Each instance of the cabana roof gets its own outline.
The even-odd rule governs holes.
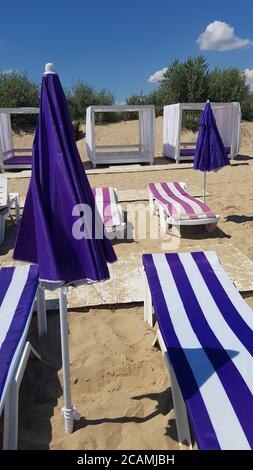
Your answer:
[[[39,108],[37,107],[20,107],[18,108],[0,108],[0,113],[11,114],[39,114]]]
[[[153,110],[155,106],[151,105],[93,105],[88,108],[92,110],[92,111],[99,112],[133,112],[146,111],[149,109]]]
[[[205,107],[206,106],[206,102],[202,102],[204,103],[179,103],[167,105],[163,108],[169,107],[168,106],[172,107],[175,106],[179,106],[181,109],[186,110],[203,110]],[[228,108],[240,106],[241,105],[237,102],[228,102],[224,103],[220,102],[212,102],[210,103],[213,109],[214,107],[223,108]]]

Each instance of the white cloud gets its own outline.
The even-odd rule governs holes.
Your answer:
[[[245,76],[246,74],[246,83],[250,88],[251,91],[253,91],[253,69],[250,69],[248,68],[244,70]]]
[[[161,82],[164,78],[164,74],[167,70],[167,67],[164,68],[155,72],[148,78],[148,82],[153,83]]]
[[[236,49],[247,46],[252,45],[253,43],[250,39],[243,39],[236,36],[233,27],[224,22],[216,20],[208,25],[203,33],[202,32],[197,40],[201,50],[207,50],[226,51]]]
[[[3,74],[9,75],[15,72],[17,71],[13,69],[7,69],[0,72]]]

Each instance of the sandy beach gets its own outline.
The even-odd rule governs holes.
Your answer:
[[[63,405],[60,346],[58,312],[48,312],[49,332],[41,341],[37,340],[35,318],[29,334],[32,343],[42,356],[42,361],[30,360],[22,383],[20,395],[19,449],[178,449],[173,407],[167,371],[160,350],[152,345],[155,333],[143,322],[143,304],[74,310],[69,311],[69,331],[71,362],[71,377],[73,400],[82,418],[71,435],[65,435],[60,409]],[[242,142],[240,152],[231,166],[207,176],[207,203],[220,218],[218,230],[208,234],[204,227],[189,227],[184,229],[180,244],[183,249],[194,250],[197,246],[207,250],[214,245],[225,245],[231,242],[253,261],[253,187],[252,183],[253,169],[253,123],[242,122]],[[88,175],[93,187],[114,186],[120,190],[145,188],[149,182],[174,181],[185,181],[189,189],[196,188],[200,191],[203,175],[191,169],[171,169],[168,163],[168,169],[148,171],[130,173],[126,172]],[[97,127],[97,143],[133,143],[137,137],[137,121],[130,121]],[[133,253],[162,252],[162,238],[151,240],[149,224],[146,239],[123,240],[114,244],[116,255],[126,257]],[[10,262],[17,229],[8,220],[5,241],[0,248],[0,260]],[[157,139],[155,164],[167,164],[168,160],[162,158],[162,117],[156,120],[157,126]],[[21,198],[25,196],[29,182],[28,178],[11,178],[9,182],[9,191],[20,192]],[[15,143],[22,146],[31,146],[32,135],[15,136]],[[89,167],[84,140],[80,139],[78,146],[85,167]],[[184,135],[186,141],[195,140],[195,135],[189,132]],[[253,308],[253,296],[248,296],[246,300]],[[127,205],[125,201],[122,205],[126,211]]]

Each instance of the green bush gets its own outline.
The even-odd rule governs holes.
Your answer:
[[[164,75],[164,78],[156,90],[145,96],[141,95],[132,95],[126,102],[130,104],[154,104],[156,109],[156,115],[163,115],[163,106],[174,103],[203,102],[209,100],[215,102],[230,102],[237,101],[241,104],[242,116],[244,120],[253,120],[253,95],[246,83],[246,74],[237,68],[228,68],[224,70],[216,69],[210,72],[207,63],[205,56],[199,56],[194,58],[191,57],[183,62],[176,60],[170,65]],[[199,118],[201,113],[196,111],[186,112],[183,113],[183,127],[195,131],[198,129]]]
[[[98,92],[95,91],[94,88],[89,85],[85,84],[81,82],[77,82],[71,89],[66,91],[66,95],[69,109],[71,117],[73,121],[85,122],[86,110],[89,106],[94,105],[114,105],[114,96],[109,92],[103,89]],[[116,113],[96,113],[96,124],[105,124],[111,122],[115,122],[119,120],[119,118]]]
[[[241,106],[242,114],[243,119],[249,120],[253,119],[253,94],[250,90],[246,83],[246,78],[245,73],[241,71],[237,68],[227,68],[229,69],[222,70],[216,69],[209,74],[209,93],[210,101],[221,102],[229,102],[236,101],[240,102]]]
[[[156,90],[147,95],[139,94],[134,94],[125,101],[129,105],[154,105],[157,117],[162,115],[164,105],[181,102],[204,102],[208,99],[215,102],[225,102],[238,101],[241,105],[243,120],[253,120],[253,95],[246,83],[245,73],[234,67],[222,70],[217,68],[210,72],[205,57],[201,55],[196,57],[190,57],[182,62],[176,60],[171,63],[164,75],[164,79]],[[39,107],[39,86],[28,79],[27,74],[15,72],[9,74],[0,72],[0,107]],[[81,138],[80,125],[85,122],[86,108],[92,105],[113,105],[115,101],[113,94],[104,89],[97,92],[92,86],[79,81],[66,91],[66,96],[70,113],[73,123],[76,139]],[[96,113],[96,124],[105,124],[138,118],[138,113]],[[21,116],[17,115],[12,117],[12,125],[15,132],[26,131],[35,126],[38,117],[33,115]],[[200,112],[183,112],[183,127],[196,131],[198,127]]]
[[[13,73],[4,73],[0,72],[0,107],[39,107],[39,89],[38,85],[30,81],[25,73],[11,72]],[[35,126],[37,121],[37,115],[12,115],[12,127],[14,131],[19,132],[30,130],[30,128]]]

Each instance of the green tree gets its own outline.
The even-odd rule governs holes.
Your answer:
[[[238,69],[239,68],[228,68],[224,70],[216,69],[209,74],[209,100],[216,102],[229,102],[236,101],[240,102],[242,111],[242,117],[249,120],[253,119],[253,95],[249,88],[246,84],[246,78],[245,73]]]
[[[0,72],[0,107],[39,107],[39,86],[29,80],[26,73],[17,73],[19,72],[6,73]],[[31,126],[35,125],[37,121],[37,115],[30,115],[24,116],[14,115],[12,118],[12,126],[15,131],[26,130]]]
[[[238,101],[241,105],[243,119],[249,120],[253,120],[253,93],[246,84],[246,77],[244,72],[235,67],[222,70],[216,69],[209,73],[207,61],[205,57],[201,55],[196,57],[190,57],[183,62],[175,60],[170,64],[164,75],[164,78],[156,90],[146,96],[138,95],[134,95],[130,98],[138,105],[141,98],[145,104],[154,104],[156,108],[156,114],[159,115],[163,113],[163,106],[174,103],[182,102],[204,102],[208,99],[215,102],[225,102]],[[197,130],[200,113],[196,112],[184,112],[183,117],[183,126],[193,130]]]
[[[105,89],[101,89],[96,95],[96,105],[105,105],[103,106],[113,105],[115,100],[113,94],[109,92]],[[120,114],[116,113],[112,113],[106,112],[108,113],[96,113],[95,117],[96,119],[96,123],[99,124],[103,124],[117,122],[120,120]]]
[[[77,140],[81,137],[80,128],[81,123],[85,122],[86,110],[89,106],[94,105],[112,105],[114,102],[114,97],[111,93],[104,89],[103,89],[98,92],[91,86],[80,81],[79,81],[70,89],[66,91],[67,100],[70,113],[72,119],[76,137]],[[119,119],[115,113],[96,113],[96,124],[103,124],[109,122],[114,122]]]
[[[168,104],[180,102],[201,102],[207,99],[208,89],[208,68],[206,58],[202,55],[194,58],[190,57],[184,62],[181,62],[177,59],[170,65],[164,75],[164,79],[161,83],[157,92],[158,96],[157,97],[158,101],[162,101],[164,104]]]
[[[73,121],[84,121],[85,117],[86,109],[91,105],[96,105],[96,94],[94,89],[89,85],[85,84],[81,82],[77,82],[71,89],[66,91],[66,95],[69,109],[71,117]]]
[[[194,58],[190,57],[184,63],[185,72],[187,87],[187,102],[201,102],[206,101],[208,97],[209,75],[208,67],[206,59],[204,56],[200,55],[200,56]]]
[[[141,92],[138,96],[138,94],[134,94],[130,96],[130,97],[126,99],[126,104],[129,105],[145,105],[147,97]]]
[[[135,105],[139,106],[149,104],[145,101],[147,100],[147,96],[143,95],[142,91],[140,94],[133,94],[128,98],[126,100],[126,104],[129,105]],[[127,120],[131,120],[138,119],[138,113],[132,112],[128,112],[130,113],[125,113],[121,115],[122,121],[123,119]]]
[[[183,102],[187,101],[187,82],[186,69],[183,62],[181,63],[176,59],[168,68],[164,75],[164,79],[161,83],[157,92],[158,94],[158,99],[164,104],[170,104],[179,102]]]

